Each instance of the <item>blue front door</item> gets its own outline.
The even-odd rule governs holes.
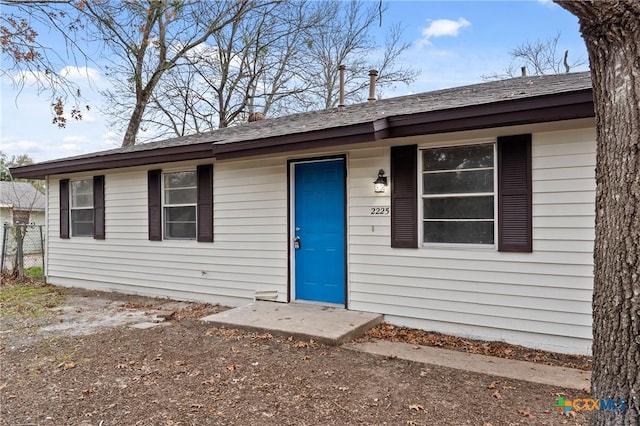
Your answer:
[[[295,292],[296,299],[341,304],[345,304],[345,166],[343,159],[294,164],[294,214]]]

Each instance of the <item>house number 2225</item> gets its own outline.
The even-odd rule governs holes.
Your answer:
[[[370,215],[389,215],[390,213],[390,208],[388,207],[375,207],[370,209]]]

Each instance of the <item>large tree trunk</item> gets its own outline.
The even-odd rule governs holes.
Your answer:
[[[636,0],[606,1],[559,1],[559,4],[579,18],[581,31],[588,50],[593,83],[597,131],[596,202],[596,231],[594,253],[593,330],[593,358],[592,393],[594,398],[625,398],[628,410],[622,412],[599,410],[592,412],[592,425],[640,425],[640,134],[640,2]]]

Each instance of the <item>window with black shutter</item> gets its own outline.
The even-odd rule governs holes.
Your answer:
[[[59,181],[59,185],[60,219],[60,238],[68,239],[70,235],[69,230],[69,203],[70,199],[69,190],[69,179],[65,179]]]
[[[531,138],[530,134],[498,137],[498,161],[499,165],[498,174],[498,250],[508,252],[532,252],[532,183]]]
[[[105,239],[105,176],[94,176],[94,178],[67,180],[60,180],[60,238],[79,237],[92,237],[96,239]]]
[[[484,143],[423,149],[419,151],[415,145],[391,148],[391,247],[410,248],[418,247],[420,239],[418,235],[418,214],[421,214],[422,243],[426,245],[451,244],[497,245],[499,252],[532,252],[532,189],[531,134],[498,137],[497,143]],[[422,191],[418,195],[418,185]]]
[[[94,176],[93,181],[93,208],[94,212],[93,231],[93,235],[94,239],[105,239],[105,176]]]
[[[162,187],[161,183],[162,175],[162,170],[148,170],[148,230],[149,240],[154,241],[162,241]]]
[[[200,242],[213,242],[213,165],[201,165],[195,170],[163,172],[159,170],[153,170],[148,173],[149,240],[160,241],[164,239],[177,239],[196,240]]]
[[[214,235],[213,234],[213,165],[203,165],[197,167],[197,190],[198,194],[197,207],[197,241],[202,242],[213,242]]]
[[[392,147],[390,152],[391,168],[391,247],[398,248],[418,248],[417,191],[417,145]]]

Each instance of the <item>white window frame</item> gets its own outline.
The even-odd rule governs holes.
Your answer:
[[[423,248],[462,249],[497,250],[498,226],[498,172],[497,139],[484,139],[479,140],[432,145],[420,145],[418,151],[418,174],[417,178],[418,182],[418,228],[419,236]],[[426,198],[444,198],[442,193],[435,196],[425,196],[423,185],[423,157],[422,152],[426,150],[444,148],[453,148],[474,145],[493,145],[493,193],[457,193],[453,195],[460,197],[467,196],[472,196],[493,195],[494,214],[493,221],[494,244],[466,243],[446,243],[424,242],[424,228],[425,224],[424,213],[424,204],[423,200]],[[464,169],[467,170],[482,170],[480,169]],[[443,170],[441,172],[447,172]]]
[[[161,179],[162,197],[162,234],[164,240],[181,241],[195,241],[197,238],[198,227],[197,218],[197,185],[198,179],[197,170],[193,169],[180,169],[178,170],[163,170]],[[196,181],[196,185],[192,187],[182,187],[178,189],[196,189],[196,199],[194,203],[167,204],[166,195],[166,185],[165,176],[177,173],[184,173],[189,172],[194,174]],[[172,208],[175,207],[194,207],[195,211],[195,231],[193,237],[186,238],[180,237],[172,237],[168,235],[169,226],[167,226],[167,208]]]
[[[86,178],[84,179],[75,179],[69,181],[69,233],[70,237],[75,237],[79,238],[88,237],[94,237],[94,229],[93,227],[95,223],[94,210],[94,189],[93,178]],[[76,235],[74,232],[74,223],[73,216],[72,212],[79,210],[92,210],[92,230],[90,234],[80,235]],[[89,183],[89,187],[91,188],[91,206],[78,206],[74,207],[74,183],[81,182],[85,182],[85,181]]]

